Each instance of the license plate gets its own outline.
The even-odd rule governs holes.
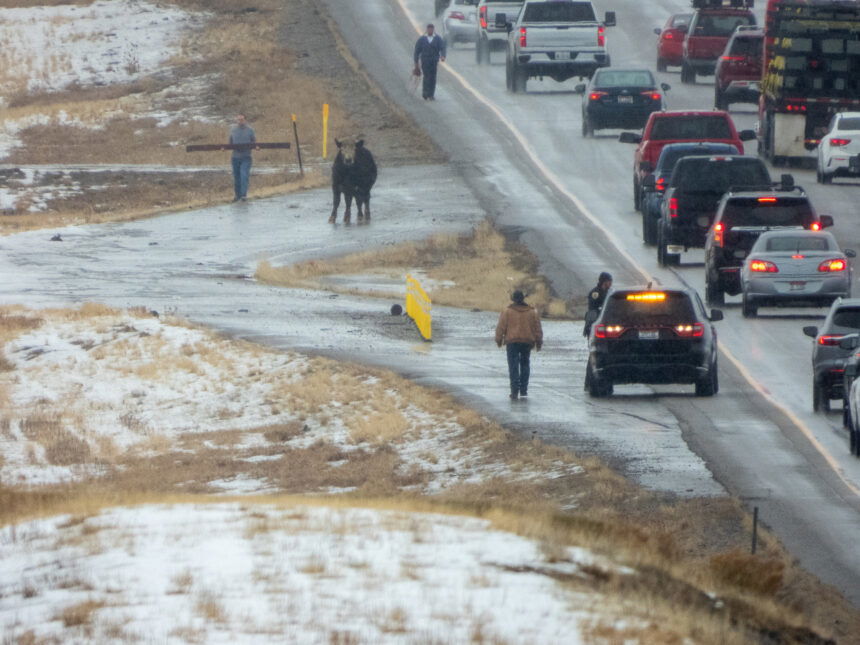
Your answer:
[[[555,57],[556,60],[569,60],[571,57],[571,53],[569,52],[556,52]]]
[[[659,330],[640,330],[638,333],[638,338],[641,340],[657,340],[659,337]]]
[[[633,97],[631,96],[618,96],[618,103],[622,103],[631,104],[633,103]]]
[[[806,281],[792,281],[788,284],[790,284],[790,290],[803,290],[806,285]]]

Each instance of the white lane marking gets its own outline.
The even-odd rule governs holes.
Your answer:
[[[619,240],[586,206],[578,197],[563,186],[559,177],[543,163],[526,138],[500,108],[477,90],[458,72],[450,66],[445,66],[446,71],[458,81],[460,85],[493,113],[506,126],[523,148],[530,159],[556,190],[572,201],[577,207],[596,227],[602,231],[619,252],[642,276],[646,282],[653,281],[660,282],[654,276],[629,254]],[[860,496],[860,488],[846,477],[836,458],[822,445],[813,432],[797,414],[775,398],[770,392],[760,385],[751,373],[724,345],[720,344],[719,349],[754,389],[779,410],[796,426],[822,456],[841,481],[856,495]],[[423,33],[420,23],[412,12],[406,5],[404,0],[395,0],[419,36]]]

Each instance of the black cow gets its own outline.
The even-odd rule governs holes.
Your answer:
[[[358,221],[370,219],[370,191],[377,178],[377,167],[371,152],[364,147],[364,140],[348,140],[340,141],[335,139],[338,150],[332,169],[333,206],[329,222],[333,224],[336,220],[342,192],[346,201],[346,208],[343,221],[348,223],[350,219],[352,199],[355,198],[358,215]]]

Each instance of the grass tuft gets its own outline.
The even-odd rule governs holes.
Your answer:
[[[774,597],[781,589],[784,581],[785,565],[784,561],[773,557],[752,555],[736,548],[727,552],[714,555],[710,558],[709,567],[713,575],[724,583],[740,589],[768,597]]]

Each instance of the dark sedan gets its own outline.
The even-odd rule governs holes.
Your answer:
[[[588,84],[580,84],[576,86],[576,92],[583,94],[582,107],[582,133],[584,137],[592,136],[595,130],[607,128],[643,128],[651,113],[663,109],[663,93],[671,88],[666,82],[658,85],[652,73],[646,69],[628,69],[607,68],[597,70]]]

